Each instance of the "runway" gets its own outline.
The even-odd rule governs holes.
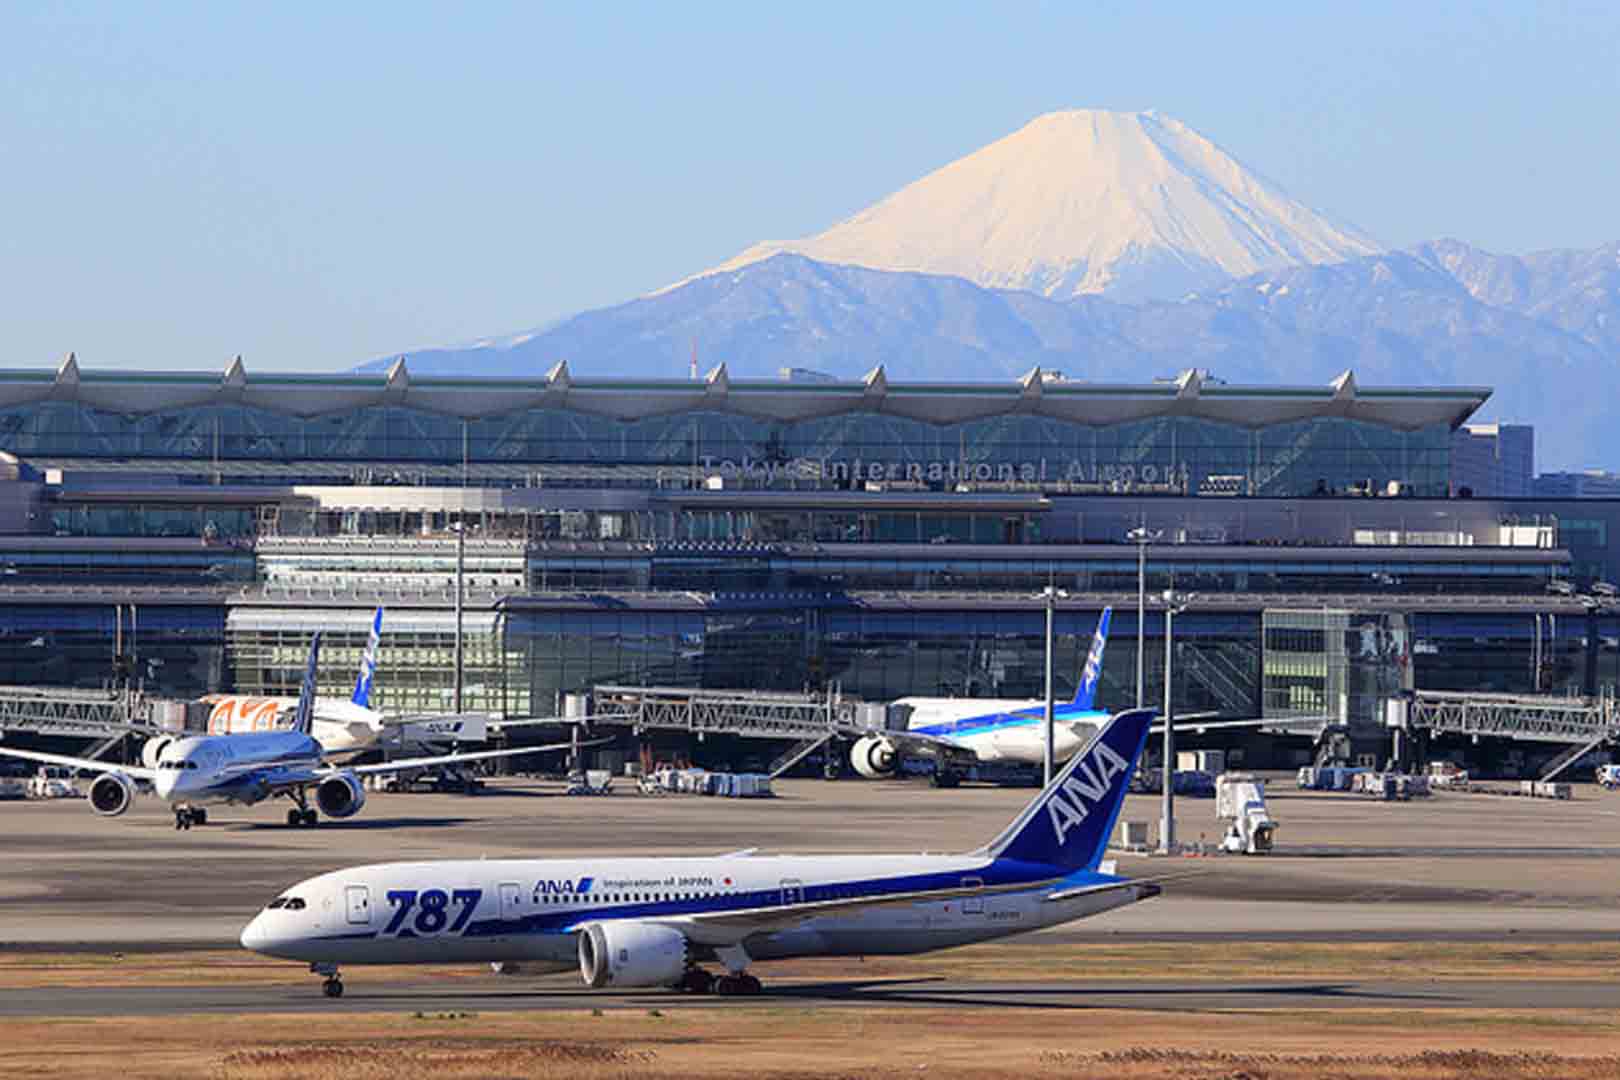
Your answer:
[[[503,779],[478,796],[374,793],[362,816],[308,830],[287,830],[269,807],[222,807],[206,827],[176,833],[167,810],[147,799],[119,819],[98,818],[80,801],[0,804],[7,854],[7,880],[0,883],[0,942],[7,948],[123,949],[233,948],[241,928],[257,909],[293,881],[338,867],[392,858],[416,859],[721,852],[757,846],[769,853],[814,853],[969,850],[990,837],[1029,800],[1030,791],[973,787],[945,791],[908,783],[785,781],[773,799],[744,804],[722,799],[646,798],[627,793],[592,799],[565,798],[556,782]],[[1442,795],[1430,800],[1387,804],[1280,787],[1270,798],[1273,816],[1283,822],[1278,850],[1266,858],[1120,859],[1123,874],[1166,878],[1164,896],[1054,933],[1089,940],[1132,935],[1151,941],[1190,936],[1213,940],[1503,940],[1514,935],[1545,940],[1620,939],[1620,910],[1614,903],[1615,830],[1620,794],[1589,788],[1571,802]],[[1181,800],[1180,828],[1189,841],[1215,832],[1210,801]],[[1130,796],[1123,813],[1127,820],[1153,820],[1161,810],[1155,797]]]
[[[587,990],[555,982],[447,987],[444,981],[350,983],[343,999],[325,999],[316,976],[305,986],[241,983],[233,985],[0,989],[0,1017],[86,1017],[201,1014],[468,1013],[602,1009],[701,1009],[791,1005],[795,1008],[934,1008],[943,1006],[1067,1010],[1130,1009],[1164,1011],[1350,1009],[1462,1009],[1467,1010],[1620,1009],[1620,984],[1610,980],[1239,980],[987,983],[908,978],[768,984],[764,993],[751,999],[692,996],[661,990],[620,992]]]

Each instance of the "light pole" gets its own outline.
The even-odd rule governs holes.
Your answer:
[[[1196,595],[1192,593],[1179,593],[1167,588],[1163,593],[1165,608],[1165,683],[1163,716],[1163,775],[1162,816],[1159,853],[1169,855],[1175,851],[1174,826],[1174,722],[1172,698],[1173,680],[1173,616],[1186,610]]]
[[[1138,545],[1138,593],[1135,707],[1140,709],[1144,706],[1145,692],[1145,556],[1147,545],[1159,539],[1163,532],[1149,530],[1144,526],[1138,526],[1129,531],[1126,538]]]
[[[1045,609],[1045,647],[1044,651],[1045,687],[1043,777],[1043,787],[1050,784],[1054,773],[1055,743],[1054,715],[1055,711],[1053,675],[1054,667],[1054,629],[1056,601],[1068,593],[1049,584],[1042,592]]]
[[[1594,699],[1599,695],[1599,659],[1602,643],[1600,632],[1600,617],[1608,613],[1620,597],[1620,588],[1608,581],[1598,580],[1590,583],[1586,592],[1578,593],[1576,597],[1585,607],[1587,648],[1584,660],[1583,694]]]
[[[457,548],[454,609],[455,617],[454,661],[454,712],[460,714],[463,710],[463,675],[464,671],[463,626],[465,539],[465,520],[457,520],[452,527],[457,534]]]

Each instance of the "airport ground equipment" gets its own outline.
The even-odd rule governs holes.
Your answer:
[[[1222,840],[1222,850],[1236,854],[1262,854],[1272,850],[1277,824],[1269,815],[1265,799],[1265,782],[1249,773],[1225,773],[1216,779],[1216,817],[1229,822]]]
[[[1607,764],[1599,767],[1597,771],[1597,782],[1606,789],[1611,790],[1620,789],[1620,764]]]

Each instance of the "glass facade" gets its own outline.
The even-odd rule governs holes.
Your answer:
[[[225,661],[224,607],[211,605],[123,605],[67,602],[55,604],[0,604],[0,685],[50,685],[97,688],[113,685],[120,676],[126,676],[154,695],[191,699],[228,685],[231,677]],[[123,657],[118,656],[115,643],[123,640]]]
[[[908,695],[1038,698],[1044,691],[1044,613],[1037,611],[873,612],[828,607],[765,605],[724,612],[512,612],[507,618],[507,651],[530,681],[529,697],[545,709],[561,694],[588,690],[598,683],[789,690],[837,685],[844,694],[878,702]],[[1177,620],[1176,699],[1180,707],[1201,711],[1224,709],[1255,716],[1259,705],[1258,618],[1253,616],[1204,613]],[[1098,699],[1102,707],[1119,707],[1135,702],[1135,612],[1116,611]],[[1097,611],[1067,610],[1057,614],[1054,642],[1054,680],[1059,700],[1071,698],[1097,623]],[[1146,682],[1149,701],[1163,700],[1163,619],[1148,612]]]
[[[400,464],[522,464],[536,467],[580,465],[658,466],[729,478],[733,485],[850,487],[871,483],[910,483],[945,489],[964,483],[1081,491],[1126,490],[1180,494],[1307,495],[1398,484],[1416,495],[1445,497],[1450,483],[1450,423],[1440,421],[1413,430],[1341,417],[1319,417],[1256,427],[1171,414],[1101,426],[1020,414],[938,423],[879,413],[851,412],[829,417],[772,421],[725,411],[683,410],[633,420],[554,406],[469,419],[404,406],[370,405],[306,418],[240,405],[198,405],[147,414],[110,411],[71,401],[37,401],[0,410],[0,447],[25,458],[143,458],[222,462],[387,462]],[[548,476],[549,483],[567,483],[567,472]]]
[[[160,537],[230,540],[251,539],[255,533],[255,513],[253,507],[207,505],[177,505],[171,502],[158,504],[133,501],[127,503],[59,504],[50,510],[51,529],[57,536],[147,538]]]
[[[1267,610],[1263,616],[1263,716],[1269,719],[1330,717],[1331,722],[1374,733],[1383,727],[1383,701],[1414,688],[1413,647],[1406,615],[1322,609],[1318,610]]]
[[[792,554],[767,550],[708,551],[671,549],[618,555],[559,553],[530,555],[529,581],[539,591],[618,589],[691,590],[706,592],[832,592],[1007,593],[1034,592],[1051,583],[1075,592],[1136,592],[1138,568],[1134,550],[1121,544],[1116,553],[1087,553],[1086,557],[996,558],[954,555],[942,544],[940,555],[885,553],[880,549],[855,553]],[[1530,554],[1521,561],[1497,550],[1469,562],[1395,558],[1377,548],[1343,551],[1335,558],[1288,558],[1286,552],[1269,552],[1274,558],[1203,555],[1194,547],[1167,557],[1159,548],[1147,561],[1146,586],[1151,593],[1172,587],[1206,592],[1344,593],[1395,592],[1407,594],[1542,595],[1561,567]]]
[[[323,630],[318,688],[319,695],[345,699],[352,693],[369,632],[370,612],[349,612],[341,622],[319,612],[289,612],[272,609],[234,614],[226,639],[232,691],[253,695],[297,697],[314,629]],[[374,706],[388,712],[441,713],[454,710],[455,622],[444,613],[395,610],[386,615],[374,691]],[[516,716],[531,715],[521,656],[503,650],[495,618],[488,612],[468,612],[463,621],[463,709]],[[540,715],[551,715],[551,701],[546,702]]]

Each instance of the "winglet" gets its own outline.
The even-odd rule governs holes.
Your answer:
[[[1096,869],[1104,855],[1137,762],[1143,750],[1155,712],[1148,708],[1118,713],[993,842],[980,850],[989,857],[1057,867],[1065,873]]]
[[[380,604],[375,612],[373,623],[365,650],[362,657],[356,684],[351,699],[354,704],[367,709],[371,708],[371,691],[377,665],[384,609]]]
[[[1105,651],[1111,618],[1112,607],[1105,607],[1101,613],[1092,644],[1072,704],[1083,710],[1093,709]]]
[[[312,733],[321,632],[317,630],[312,639],[305,673],[294,717],[293,729],[308,736]]]

